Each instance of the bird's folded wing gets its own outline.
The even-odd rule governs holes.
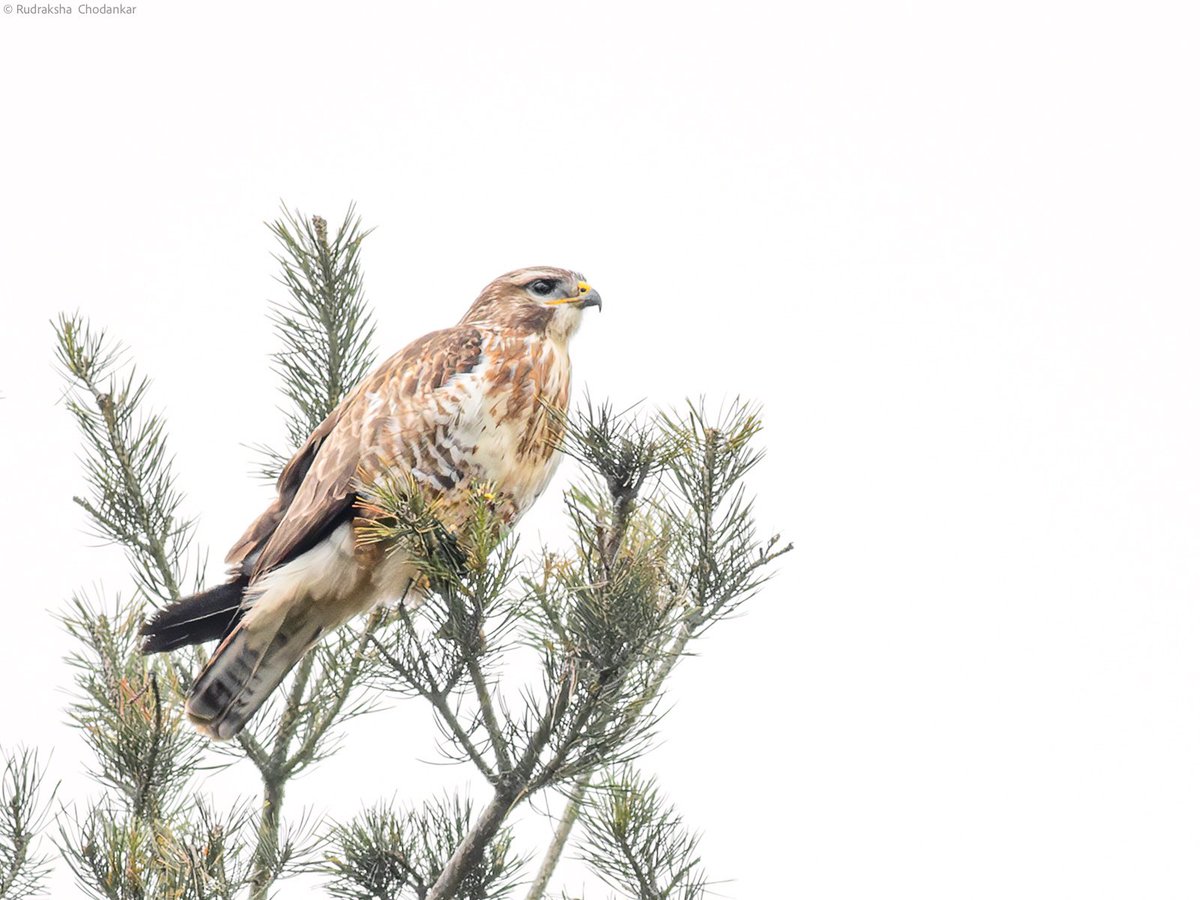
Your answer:
[[[473,373],[483,357],[483,335],[474,327],[461,325],[419,338],[390,359],[350,393],[318,427],[283,470],[277,483],[278,497],[235,544],[226,561],[254,579],[311,548],[338,525],[352,517],[359,480],[371,480],[389,466],[446,440],[447,423],[469,430],[479,410],[466,401],[477,395],[454,382]]]

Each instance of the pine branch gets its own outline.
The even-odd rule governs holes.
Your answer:
[[[332,896],[368,900],[423,900],[430,896],[432,885],[468,832],[471,815],[470,803],[447,797],[426,804],[421,808],[399,814],[385,804],[365,811],[348,824],[335,827],[328,840],[337,849],[327,855],[325,871],[334,878],[328,887]],[[513,854],[511,833],[504,828],[475,866],[465,874],[456,897],[466,900],[487,900],[509,895],[524,861]]]
[[[369,373],[374,357],[371,347],[375,327],[364,295],[359,259],[361,244],[367,235],[352,203],[331,241],[325,220],[317,215],[309,219],[284,207],[280,218],[268,225],[281,247],[275,258],[282,268],[278,280],[289,292],[289,301],[272,306],[272,318],[282,347],[273,355],[273,366],[290,403],[287,415],[291,443],[298,448],[349,391]]]
[[[318,652],[323,656],[321,667],[322,672],[335,673],[335,677],[320,679],[316,688],[328,688],[328,694],[319,702],[315,699],[310,700],[317,714],[303,718],[300,743],[282,765],[282,769],[289,777],[327,754],[322,748],[322,742],[333,726],[367,710],[370,706],[366,704],[348,709],[346,705],[351,694],[358,683],[366,662],[366,653],[375,632],[381,625],[384,615],[383,610],[376,610],[371,613],[352,646],[338,646],[331,650],[321,647]]]
[[[673,436],[678,450],[669,467],[671,496],[662,506],[668,523],[677,536],[672,567],[678,578],[677,588],[697,611],[690,626],[693,633],[699,634],[734,611],[754,595],[770,576],[770,565],[793,548],[791,544],[782,547],[777,535],[760,542],[755,533],[752,500],[746,496],[745,477],[762,459],[763,453],[751,443],[762,428],[757,408],[737,400],[710,421],[702,400],[683,411],[663,416],[663,427]]]
[[[38,834],[46,824],[48,806],[57,788],[50,789],[49,796],[44,796],[45,770],[34,750],[23,749],[4,757],[3,771],[0,775],[0,900],[20,900],[42,894],[45,882],[51,871],[49,858],[36,852],[35,846]]]
[[[686,412],[660,417],[661,453],[656,457],[657,471],[667,471],[674,496],[662,504],[663,513],[656,530],[672,537],[663,544],[675,550],[664,564],[669,591],[684,612],[676,625],[673,639],[659,658],[641,696],[631,702],[627,714],[634,717],[656,702],[671,671],[684,655],[690,641],[751,596],[768,576],[768,567],[792,545],[779,548],[777,536],[760,545],[754,539],[751,502],[745,499],[744,478],[763,456],[751,444],[761,427],[756,409],[738,401],[711,423],[701,402],[688,405]],[[627,473],[647,464],[628,446],[620,453],[605,450],[619,431],[611,411],[587,402],[581,421],[566,430],[572,455],[591,464],[605,478],[614,512],[606,515],[601,505],[577,492],[573,513],[581,545],[600,549],[608,572],[616,528],[623,538],[629,522],[629,511],[622,512],[622,487],[632,481]],[[526,900],[542,900],[587,795],[590,773],[586,773],[572,787],[552,839]],[[615,523],[606,535],[603,523],[606,518]],[[643,435],[642,445],[653,442]]]
[[[627,769],[611,775],[594,790],[595,802],[584,809],[582,817],[587,834],[587,843],[583,858],[604,882],[630,896],[645,900],[699,900],[709,883],[698,858],[698,837],[688,832],[681,819],[661,795],[653,779],[644,779]]]
[[[179,691],[170,658],[142,656],[137,632],[145,611],[143,603],[118,601],[110,610],[105,603],[77,595],[62,620],[67,631],[78,641],[78,648],[66,658],[75,671],[76,692],[67,711],[94,754],[93,778],[113,789],[134,819],[152,822],[178,815],[183,785],[192,777],[203,750],[202,740],[186,722],[179,706],[164,707],[158,685],[167,684],[173,693]]]
[[[583,803],[591,785],[592,773],[587,773],[571,786],[563,811],[560,816],[550,843],[546,850],[538,870],[526,896],[528,900],[539,900],[544,896],[554,872],[569,841],[571,833],[577,821]]]
[[[425,697],[434,707],[450,739],[492,784],[513,769],[511,746],[488,682],[487,661],[503,647],[506,633],[517,620],[517,612],[503,605],[503,594],[510,581],[515,554],[514,543],[502,541],[503,529],[491,505],[495,495],[489,484],[470,487],[471,514],[458,535],[450,535],[440,521],[440,504],[430,499],[411,477],[385,477],[375,484],[360,486],[366,498],[360,505],[370,524],[361,530],[361,542],[382,542],[390,552],[402,551],[413,559],[427,588],[426,599],[415,612],[401,606],[394,618],[390,648],[380,647],[381,658],[406,691]],[[464,726],[448,699],[465,680],[469,683],[495,764],[487,763],[472,737],[475,726]]]
[[[146,610],[143,602],[118,603],[114,609],[77,596],[63,622],[80,646],[68,659],[76,671],[77,692],[68,711],[95,754],[92,775],[110,790],[79,817],[61,816],[58,845],[85,895],[101,898],[126,897],[233,898],[246,879],[246,845],[240,833],[243,817],[236,813],[219,820],[207,805],[195,799],[188,785],[197,770],[204,742],[184,720],[180,706],[164,702],[163,693],[178,696],[182,691],[172,659],[166,656],[148,657],[141,655],[137,630]]]
[[[511,772],[513,766],[508,745],[497,716],[490,689],[487,685],[478,657],[472,655],[467,658],[467,667],[497,764],[498,771],[502,773]]]
[[[101,900],[156,900],[161,897],[182,900],[234,900],[241,895],[247,880],[242,833],[249,818],[237,807],[225,817],[218,817],[204,801],[197,801],[193,816],[185,821],[158,823],[130,816],[127,811],[102,803],[91,805],[80,818],[65,812],[59,817],[60,833],[59,847],[84,895]]]
[[[242,878],[231,874],[241,848],[232,834],[214,832],[201,839],[202,822],[214,820],[182,790],[197,768],[203,745],[184,720],[179,705],[166,706],[161,688],[177,698],[183,695],[180,673],[169,655],[148,659],[141,654],[137,632],[147,610],[141,600],[118,604],[111,613],[101,605],[77,596],[62,621],[80,646],[67,660],[76,668],[77,693],[69,713],[95,755],[93,775],[111,791],[71,827],[67,818],[60,821],[60,848],[84,891],[95,897],[126,896],[232,897]],[[166,430],[162,417],[141,412],[150,384],[123,363],[123,350],[80,318],[63,316],[57,321],[58,359],[68,380],[67,405],[83,436],[83,462],[90,495],[77,499],[100,537],[123,544],[141,595],[163,602],[178,598],[193,528],[177,515],[182,502],[166,447]],[[197,847],[211,851],[216,840],[230,862],[196,869]]]
[[[403,628],[408,640],[417,645],[414,650],[420,670],[416,671],[410,661],[411,657],[407,652],[403,658],[398,657],[377,641],[373,641],[381,661],[390,668],[392,674],[399,677],[409,690],[429,701],[440,718],[444,731],[459,747],[467,759],[474,763],[484,777],[490,782],[495,782],[497,775],[476,745],[467,728],[463,726],[456,711],[450,706],[447,697],[449,691],[432,686],[438,682],[427,655],[420,649],[419,638],[409,612],[402,607],[397,614],[404,621]]]
[[[172,458],[167,454],[165,421],[156,413],[143,414],[141,408],[150,387],[149,379],[139,377],[133,367],[124,365],[125,348],[109,340],[103,330],[95,330],[79,316],[60,315],[54,325],[57,342],[56,356],[69,385],[64,402],[78,424],[83,440],[83,465],[89,494],[74,500],[87,512],[98,537],[123,545],[139,587],[162,604],[179,598],[181,573],[194,529],[194,520],[179,518],[182,496],[177,490]]]

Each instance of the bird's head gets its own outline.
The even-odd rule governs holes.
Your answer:
[[[553,267],[532,267],[514,271],[501,276],[487,285],[462,320],[464,324],[491,324],[522,328],[564,340],[574,334],[581,322],[583,310],[590,306],[601,307],[601,297],[578,272]]]

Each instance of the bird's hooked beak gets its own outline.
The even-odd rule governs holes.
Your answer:
[[[578,281],[578,293],[573,296],[551,301],[549,305],[575,305],[581,309],[594,306],[602,310],[602,300],[600,294],[585,281]]]
[[[590,285],[583,281],[578,282],[579,293],[578,295],[581,308],[595,306],[598,310],[602,310],[602,299],[598,292],[593,289]]]

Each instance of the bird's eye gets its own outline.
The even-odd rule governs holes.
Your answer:
[[[532,282],[529,286],[534,293],[540,296],[547,296],[555,289],[555,282],[545,279],[539,279]]]

